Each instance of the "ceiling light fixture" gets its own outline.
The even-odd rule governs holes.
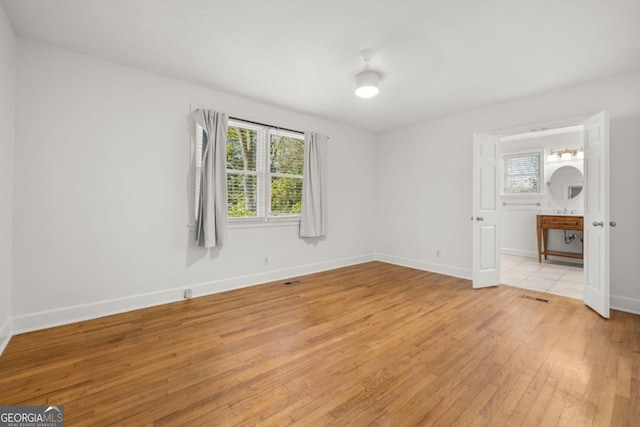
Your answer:
[[[355,76],[356,84],[355,94],[359,97],[364,98],[370,98],[377,95],[379,92],[379,86],[380,75],[374,71],[370,70],[369,65],[369,61],[372,56],[372,50],[363,50],[360,55],[365,63],[364,70]]]

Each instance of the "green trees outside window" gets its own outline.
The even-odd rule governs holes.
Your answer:
[[[287,132],[281,132],[276,129],[234,121],[229,121],[227,147],[228,214],[230,218],[264,218],[290,216],[298,216],[301,211],[303,163],[304,159],[304,135]]]

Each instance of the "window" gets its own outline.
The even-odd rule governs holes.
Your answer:
[[[230,220],[256,220],[265,221],[277,218],[298,218],[301,212],[304,147],[304,134],[297,133],[235,120],[229,120],[226,151],[228,206],[228,215]],[[206,137],[201,128],[197,129],[196,150],[199,154],[202,149],[202,140]],[[196,156],[196,177],[201,173],[201,156]],[[199,195],[199,180],[196,180],[196,210],[198,205]]]
[[[503,158],[503,170],[504,174],[503,189],[505,195],[514,194],[540,194],[541,190],[540,186],[541,180],[541,152],[530,152],[526,153],[506,155]]]

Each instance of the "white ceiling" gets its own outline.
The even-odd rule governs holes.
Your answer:
[[[4,7],[18,35],[145,70],[199,84],[373,131],[385,130],[481,106],[640,69],[640,0],[253,0],[3,0]],[[379,96],[365,100],[354,97],[354,75],[363,69],[359,52],[367,47],[376,51],[370,67],[383,75]]]

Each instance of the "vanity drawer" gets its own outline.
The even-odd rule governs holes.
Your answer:
[[[570,229],[577,229],[581,230],[583,227],[583,217],[571,216],[554,216],[546,215],[541,218],[543,228]]]

